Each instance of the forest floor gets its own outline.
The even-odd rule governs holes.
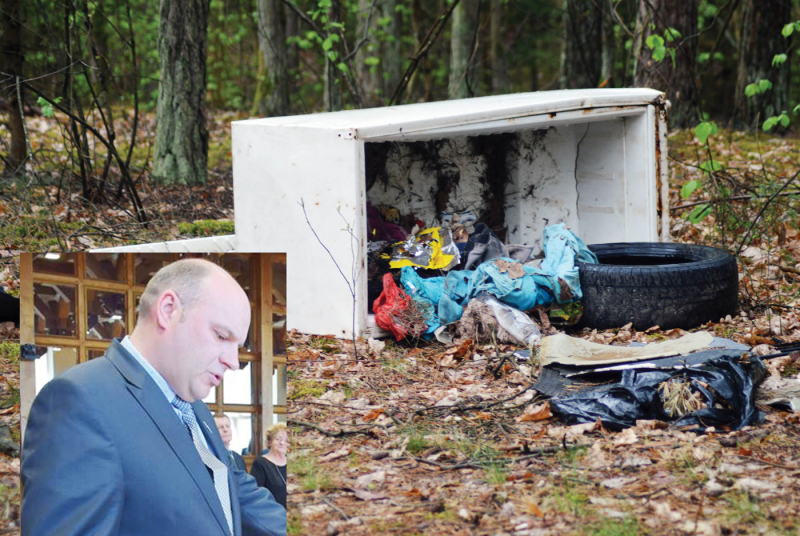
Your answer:
[[[355,361],[351,342],[294,333],[290,336],[289,379],[290,459],[289,534],[788,534],[800,528],[798,415],[764,407],[766,422],[735,432],[716,431],[699,435],[643,423],[625,432],[611,432],[595,426],[569,427],[551,416],[529,388],[538,369],[523,362],[491,372],[512,347],[478,343],[467,348],[386,341],[385,347],[360,340],[357,346],[361,359]],[[731,319],[701,327],[723,337],[768,349],[778,343],[800,341],[800,321],[796,314],[800,292],[800,222],[793,174],[800,168],[800,144],[796,138],[721,131],[707,151],[689,131],[675,131],[669,135],[671,229],[673,241],[721,245],[740,254],[740,312]],[[18,287],[18,252],[86,248],[128,243],[233,233],[233,188],[230,164],[230,120],[237,117],[220,114],[212,118],[209,184],[202,187],[154,187],[143,177],[138,184],[152,223],[136,223],[123,200],[90,204],[82,201],[74,180],[57,180],[57,168],[65,162],[58,149],[55,120],[38,117],[29,127],[37,160],[36,172],[26,181],[6,181],[0,191],[0,212],[8,223],[0,228],[0,285],[14,293]],[[0,453],[0,534],[19,532],[19,458]],[[19,438],[19,357],[7,348],[0,353],[5,383],[0,388],[0,424],[9,424],[13,437]],[[571,334],[608,343],[676,337],[681,332],[611,330]],[[798,367],[793,358],[774,363],[772,374],[797,377]],[[18,331],[0,328],[0,338],[18,342]],[[145,115],[141,124],[152,132],[153,118]],[[702,167],[723,168],[711,177]],[[136,176],[146,177],[146,165]]]

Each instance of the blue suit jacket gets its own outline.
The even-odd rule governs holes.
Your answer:
[[[73,368],[46,384],[33,403],[26,430],[22,463],[22,536],[197,536],[230,534],[211,479],[184,426],[154,381],[126,350],[115,340],[105,357]],[[211,449],[228,465],[235,536],[286,535],[286,511],[267,490],[258,487],[252,476],[234,467],[227,456],[211,415],[204,403],[197,401],[194,407],[201,428]]]

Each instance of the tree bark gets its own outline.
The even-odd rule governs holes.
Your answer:
[[[286,54],[286,40],[285,17],[282,0],[257,0],[258,28],[258,36],[259,48],[261,56],[259,64],[259,76],[255,99],[259,115],[269,117],[289,115],[289,90],[288,71],[285,64]]]
[[[22,52],[20,15],[22,0],[3,0],[2,7],[2,34],[0,38],[0,70],[12,76],[22,78],[24,56]],[[24,102],[18,101],[17,82],[14,78],[5,83],[11,96],[8,100],[9,112],[9,128],[11,136],[11,143],[9,152],[5,159],[5,173],[11,175],[19,173],[27,155],[27,143],[24,126],[24,119],[22,110]],[[19,87],[19,95],[24,99],[23,87]]]
[[[365,107],[381,106],[381,99],[378,89],[382,87],[380,74],[382,65],[369,65],[366,61],[368,57],[377,57],[381,63],[387,60],[386,56],[380,53],[380,44],[376,38],[375,31],[378,27],[378,19],[377,8],[372,9],[372,0],[358,0],[358,10],[356,32],[356,39],[360,40],[368,31],[368,39],[356,53],[355,60],[358,82],[365,97]]]
[[[614,73],[614,61],[616,49],[616,40],[614,34],[614,21],[610,10],[613,9],[612,0],[606,0],[602,2],[603,12],[603,19],[601,63],[600,76],[602,87],[610,87],[611,85]]]
[[[402,15],[396,11],[397,0],[383,0],[380,4],[381,17],[388,19],[389,23],[384,28],[387,39],[383,47],[384,51],[383,56],[383,79],[382,84],[384,97],[388,100],[391,96],[394,89],[400,82],[403,75],[403,70],[401,49],[402,27]]]
[[[491,10],[490,23],[491,45],[490,54],[492,69],[492,88],[494,94],[500,94],[509,92],[508,83],[508,76],[505,59],[502,18],[503,10],[503,3],[499,0],[491,0],[490,5]]]
[[[698,103],[699,95],[695,83],[697,50],[698,20],[697,0],[686,0],[678,3],[668,0],[640,0],[636,29],[637,34],[634,85],[638,87],[647,87],[664,91],[672,105],[669,116],[670,122],[673,126],[686,127],[695,123],[699,118]],[[679,31],[682,36],[671,42],[665,39],[665,47],[674,49],[675,58],[674,63],[669,53],[660,63],[653,60],[651,50],[646,44],[647,37],[654,34],[663,38],[668,27]]]
[[[158,47],[160,62],[160,80],[157,107],[157,119],[153,176],[159,182],[170,184],[175,182],[192,185],[205,183],[207,179],[208,139],[205,104],[206,88],[207,29],[208,24],[209,4],[207,0],[160,0],[160,13]]]
[[[752,128],[757,128],[767,118],[789,110],[790,64],[792,55],[790,38],[784,38],[781,33],[783,26],[791,21],[791,0],[747,0],[744,5],[744,12],[740,42],[738,72],[735,96],[736,119],[740,120]],[[749,84],[757,82],[762,79],[770,80],[773,85],[771,90],[749,97],[745,96],[745,87]],[[787,61],[778,66],[772,67],[773,56],[781,53],[787,53]]]
[[[477,96],[477,80],[475,62],[471,60],[477,47],[477,33],[479,0],[462,0],[452,13],[451,47],[450,71],[448,91],[450,99],[456,99]]]
[[[559,86],[564,89],[587,88],[596,88],[601,81],[603,30],[603,19],[604,11],[602,3],[591,0],[566,0],[564,14],[564,44],[562,52]]]
[[[339,70],[336,65],[340,61],[340,58],[333,62],[326,54],[325,61],[324,84],[324,94],[323,96],[325,112],[338,111],[343,109],[342,91],[342,83],[339,77]],[[333,0],[332,4],[328,12],[329,22],[336,23],[340,21],[340,4],[339,0]],[[332,28],[328,32],[333,34],[336,30]],[[334,46],[331,50],[336,50],[341,47]]]

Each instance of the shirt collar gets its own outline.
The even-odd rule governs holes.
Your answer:
[[[166,398],[170,405],[177,394],[174,391],[169,385],[162,375],[148,362],[136,348],[131,341],[129,336],[126,335],[120,343],[134,358],[144,369],[154,381]]]

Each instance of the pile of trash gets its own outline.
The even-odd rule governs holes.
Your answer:
[[[392,244],[390,254],[387,238],[398,238],[402,232],[402,227],[378,217],[377,209],[370,207],[370,235],[384,240],[371,243],[370,251],[374,253],[372,265],[388,262],[389,271],[379,275],[382,279],[381,295],[372,304],[378,326],[391,332],[399,340],[409,336],[439,339],[443,342],[451,342],[453,334],[475,334],[479,340],[490,335],[504,340],[531,345],[540,335],[540,329],[525,312],[540,306],[560,305],[580,300],[581,294],[577,262],[596,263],[598,259],[577,236],[560,223],[545,228],[543,239],[543,259],[532,258],[533,246],[504,245],[484,223],[476,223],[472,232],[468,232],[466,225],[476,220],[470,211],[458,214],[442,214],[443,226],[419,229],[417,224],[405,238]]]

